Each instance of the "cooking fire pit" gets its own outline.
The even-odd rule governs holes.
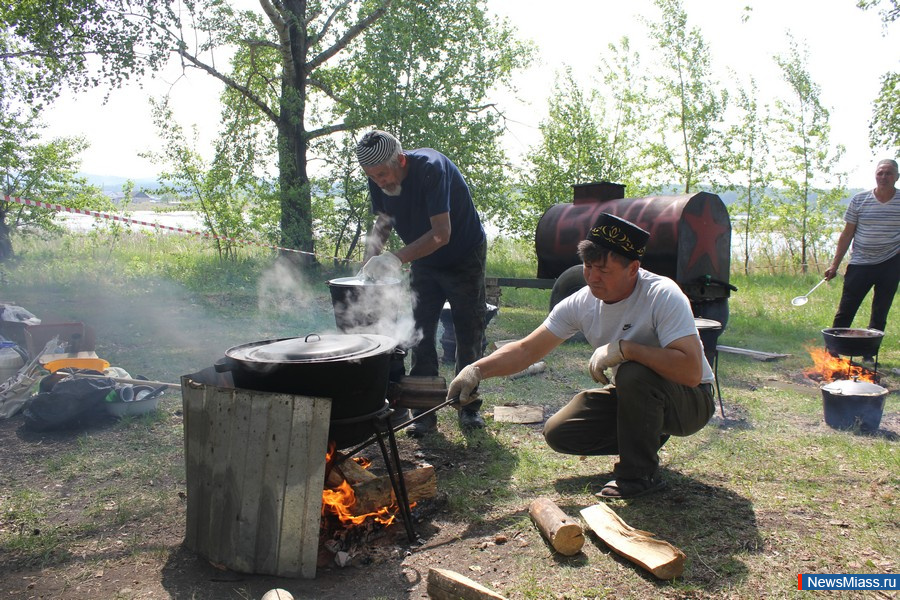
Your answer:
[[[888,390],[878,384],[877,358],[884,333],[876,329],[827,328],[822,331],[827,353],[843,365],[844,377],[827,383],[821,386],[825,423],[831,427],[837,429],[852,429],[857,428],[861,431],[874,431],[879,429]],[[853,356],[873,357],[875,369],[871,371],[853,363]],[[850,357],[844,360],[840,356]]]

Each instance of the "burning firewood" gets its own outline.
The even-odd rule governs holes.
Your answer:
[[[343,481],[347,481],[351,486],[361,482],[368,481],[377,477],[366,468],[355,460],[351,459],[345,459],[341,452],[336,452],[330,460],[334,463],[334,467],[330,469],[326,478],[326,487],[334,489],[339,486]]]
[[[363,514],[377,511],[380,507],[397,505],[397,501],[391,485],[389,476],[385,475],[352,486],[356,497],[356,503],[351,509],[354,514]],[[410,503],[432,498],[437,494],[436,478],[433,465],[427,466],[404,472],[405,486]]]
[[[336,515],[342,522],[360,524],[369,516],[376,516],[380,522],[390,522],[391,518],[381,519],[387,517],[390,508],[397,506],[397,499],[391,484],[390,475],[377,476],[355,461],[347,459],[343,461],[332,469],[326,479],[326,485],[323,494],[324,512]],[[403,473],[408,499],[411,504],[418,501],[433,498],[437,492],[436,478],[433,466],[429,465]]]

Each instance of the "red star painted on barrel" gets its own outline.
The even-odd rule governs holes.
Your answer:
[[[711,213],[711,203],[704,203],[702,215],[698,215],[685,213],[683,216],[695,234],[696,242],[688,263],[688,268],[692,268],[704,254],[710,257],[714,272],[718,272],[719,268],[718,261],[718,255],[716,251],[716,242],[720,236],[728,230],[726,226],[716,222]]]

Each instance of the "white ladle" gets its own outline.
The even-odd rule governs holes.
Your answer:
[[[791,301],[792,306],[800,306],[805,305],[808,301],[808,296],[816,289],[821,285],[827,281],[824,277],[823,279],[814,286],[807,294],[795,297]]]

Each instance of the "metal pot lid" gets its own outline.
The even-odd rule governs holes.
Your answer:
[[[887,393],[887,389],[879,385],[869,382],[863,381],[842,379],[831,382],[821,387],[821,389],[835,395],[855,396],[878,396]]]
[[[287,362],[300,363],[327,362],[331,361],[361,359],[369,356],[391,351],[396,347],[396,341],[390,337],[371,334],[343,334],[329,335],[310,334],[304,337],[290,338],[236,347],[225,353],[236,360],[273,363],[283,363]]]
[[[394,286],[400,283],[399,278],[389,277],[384,277],[377,280],[372,280],[353,276],[355,277],[345,277],[328,280],[328,285],[333,286],[356,287],[389,286]]]
[[[882,338],[885,332],[875,329],[851,328],[827,328],[822,330],[822,333],[827,336],[832,336],[844,339],[859,338]]]

